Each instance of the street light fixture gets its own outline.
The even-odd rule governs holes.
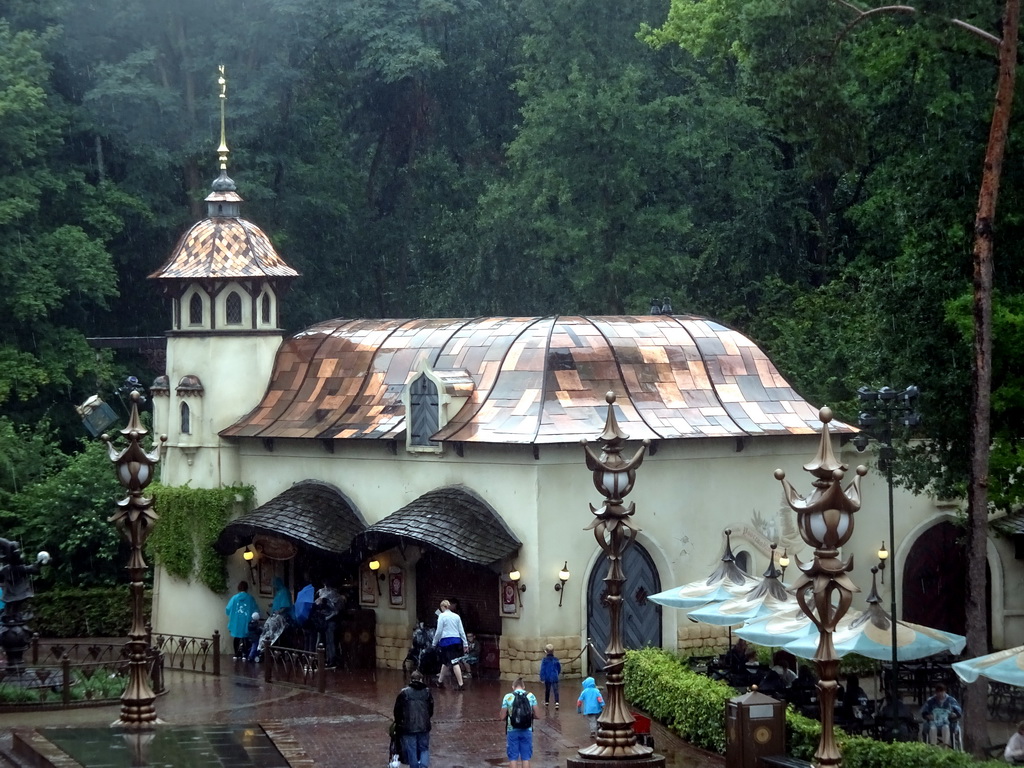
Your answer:
[[[773,476],[782,483],[786,502],[797,513],[797,526],[803,541],[814,549],[813,561],[799,564],[800,575],[792,588],[802,610],[819,630],[819,640],[814,658],[819,668],[819,699],[822,730],[815,756],[815,766],[838,766],[842,759],[835,737],[834,707],[837,696],[839,659],[835,649],[833,635],[837,625],[850,608],[853,592],[860,591],[847,574],[852,568],[852,557],[844,561],[840,560],[840,550],[852,536],[854,528],[854,514],[861,507],[860,478],[868,472],[865,466],[857,466],[854,480],[844,490],[840,485],[849,467],[836,459],[831,446],[829,423],[833,417],[831,409],[824,407],[819,412],[822,428],[818,451],[814,459],[802,467],[814,476],[812,492],[806,497],[800,496],[786,479],[784,470],[776,469]]]
[[[784,581],[785,579],[785,572],[790,564],[790,559],[788,555],[788,546],[784,551],[782,555],[779,559],[779,564],[781,568],[781,580]]]
[[[894,525],[893,466],[895,455],[893,444],[893,426],[913,427],[920,424],[921,418],[915,409],[920,392],[917,386],[912,385],[900,391],[884,386],[877,390],[864,386],[858,388],[858,397],[863,409],[858,418],[858,423],[864,430],[853,439],[853,443],[861,452],[867,448],[872,438],[880,444],[878,465],[885,473],[888,496],[889,543],[893,553],[896,548]],[[899,700],[899,670],[897,636],[896,560],[890,568],[890,606],[892,654],[890,676],[890,693],[893,709],[893,731],[897,729],[897,704]],[[883,543],[878,553],[884,581],[884,569],[890,554]]]
[[[132,623],[128,635],[128,683],[121,697],[121,715],[113,725],[130,729],[145,729],[153,727],[157,720],[154,704],[155,696],[148,680],[147,631],[143,609],[144,574],[148,567],[143,557],[143,547],[157,519],[152,498],[143,493],[153,478],[155,464],[159,462],[161,449],[167,438],[162,434],[153,451],[147,452],[142,448],[142,441],[149,431],[141,424],[138,410],[141,394],[135,391],[131,393],[131,408],[128,426],[120,431],[129,444],[119,451],[108,434],[101,437],[107,444],[109,457],[115,468],[117,478],[128,494],[116,503],[117,511],[110,517],[130,545],[131,551],[127,568],[131,582]]]
[[[631,522],[636,506],[623,500],[633,489],[637,469],[643,461],[649,443],[646,439],[630,459],[621,455],[627,437],[618,426],[614,406],[616,395],[609,391],[605,398],[608,405],[604,429],[598,440],[603,444],[598,451],[584,443],[587,468],[592,471],[594,486],[605,499],[599,508],[590,507],[594,518],[589,527],[608,561],[605,602],[609,616],[609,641],[604,654],[606,678],[606,706],[599,716],[596,742],[567,760],[567,768],[591,768],[598,763],[609,768],[665,768],[665,758],[654,754],[652,747],[637,743],[633,717],[625,699],[623,674],[625,652],[621,631],[622,587],[626,577],[622,567],[623,554],[636,537],[638,531]]]

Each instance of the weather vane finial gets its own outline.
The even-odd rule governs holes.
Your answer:
[[[219,96],[220,102],[220,127],[221,131],[220,144],[218,148],[218,153],[221,172],[226,172],[227,168],[227,158],[229,151],[226,141],[225,120],[226,98],[226,87],[227,81],[225,75],[225,66],[222,64],[218,66],[219,71],[218,84],[220,88]]]

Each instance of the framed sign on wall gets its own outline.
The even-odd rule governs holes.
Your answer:
[[[391,607],[398,608],[404,607],[405,599],[405,587],[404,572],[402,568],[397,566],[391,566],[388,570],[388,592],[389,604]]]

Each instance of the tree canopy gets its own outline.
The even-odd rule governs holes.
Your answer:
[[[282,307],[290,330],[328,317],[647,312],[651,298],[667,297],[675,309],[722,319],[760,342],[802,395],[855,420],[857,387],[916,384],[922,389],[927,455],[900,465],[903,481],[947,495],[963,491],[967,468],[970,254],[973,220],[996,75],[993,42],[967,28],[998,32],[998,11],[987,2],[935,0],[919,11],[879,14],[864,24],[863,10],[845,2],[752,0],[248,0],[244,2],[0,0],[0,376],[0,409],[17,441],[30,440],[24,429],[49,418],[55,447],[75,448],[73,404],[96,390],[110,391],[125,370],[87,345],[90,335],[159,335],[167,326],[166,306],[145,276],[165,259],[179,234],[197,217],[216,169],[218,64],[227,69],[229,168],[246,202],[243,214],[267,230],[285,259],[303,273]],[[1019,162],[1004,169],[997,243],[994,502],[1015,509],[1022,382],[1015,361],[1024,293],[1020,203],[1024,182]],[[1009,155],[1021,148],[1023,133],[1013,124]]]

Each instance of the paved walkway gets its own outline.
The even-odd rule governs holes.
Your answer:
[[[390,671],[362,672],[328,671],[328,691],[324,694],[277,684],[266,685],[258,674],[258,665],[224,659],[221,677],[170,671],[165,675],[169,692],[156,700],[157,715],[167,724],[181,727],[182,738],[197,726],[213,731],[216,726],[261,725],[295,765],[305,764],[322,768],[349,767],[383,768],[388,762],[388,732],[394,700],[403,683],[401,673]],[[468,679],[465,692],[434,689],[435,709],[431,739],[431,768],[482,768],[486,766],[507,766],[503,725],[498,719],[502,694],[511,687],[506,681]],[[576,680],[564,680],[562,689],[566,707],[544,711],[535,726],[533,768],[556,768],[590,742],[583,717],[575,713]],[[108,726],[119,716],[119,706],[60,711],[4,714],[0,720],[0,753],[10,754],[14,729],[87,728]],[[724,757],[695,750],[655,725],[654,735],[657,752],[665,755],[667,768],[722,768]],[[295,757],[300,751],[311,761],[306,763]],[[259,768],[259,760],[246,763]]]

